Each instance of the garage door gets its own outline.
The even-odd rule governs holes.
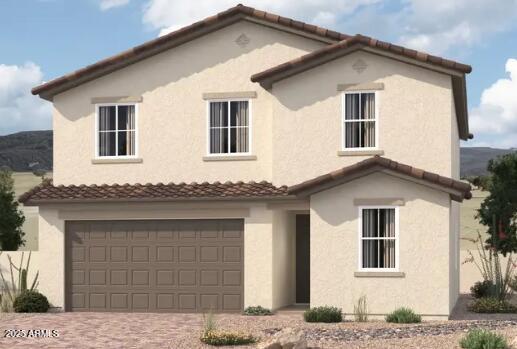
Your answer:
[[[66,223],[66,311],[170,312],[199,312],[211,309],[215,312],[240,312],[243,307],[243,220],[167,220],[163,221],[75,221]]]

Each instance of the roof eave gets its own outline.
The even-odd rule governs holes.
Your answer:
[[[32,94],[37,95],[44,99],[51,101],[55,95],[136,62],[201,36],[207,33],[229,25],[243,19],[247,19],[257,23],[261,23],[266,25],[327,43],[334,43],[346,39],[348,35],[273,14],[239,4],[229,9],[168,34],[150,41],[118,54],[107,58],[78,70],[35,87],[31,90]]]
[[[31,200],[30,198],[22,203],[26,206],[60,205],[63,204],[89,204],[93,203],[97,204],[102,203],[128,203],[143,202],[147,203],[154,202],[159,202],[163,203],[170,202],[188,202],[211,201],[267,201],[290,200],[298,199],[296,195],[271,195],[269,196],[239,196],[231,197],[233,196],[219,197],[200,197],[168,198],[110,198],[88,199],[53,199],[43,200],[37,199]]]

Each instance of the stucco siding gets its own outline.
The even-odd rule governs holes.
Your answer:
[[[275,309],[295,303],[296,291],[296,257],[295,246],[296,242],[295,227],[295,214],[282,210],[274,210],[273,229],[273,304],[272,308]]]
[[[379,149],[383,151],[385,157],[446,176],[451,177],[453,171],[451,154],[452,118],[452,91],[451,80],[449,76],[390,59],[364,52],[357,52],[286,79],[275,84],[272,91],[275,98],[273,106],[273,182],[290,185],[354,163],[369,156],[338,156],[337,152],[342,148],[342,92],[337,91],[337,84],[376,83],[383,83],[384,89],[378,91]],[[359,60],[363,61],[367,66],[363,72],[359,73],[352,66]]]
[[[449,299],[450,295],[449,268],[449,228],[450,200],[448,195],[410,182],[398,179],[382,173],[377,173],[311,196],[311,306],[330,305],[341,307],[345,313],[352,313],[354,303],[363,295],[367,296],[369,310],[373,314],[385,314],[400,306],[407,306],[422,314],[430,316],[447,316],[450,310]],[[398,197],[405,199],[405,205],[399,207],[400,271],[406,274],[404,278],[355,277],[354,272],[358,270],[358,207],[353,204],[355,198],[372,199]]]
[[[64,290],[65,280],[64,274],[65,262],[64,236],[65,226],[65,222],[58,217],[59,210],[51,208],[41,207],[39,218],[39,232],[40,238],[38,255],[39,279],[39,291],[43,293],[49,300],[51,306],[59,308],[63,311],[65,302],[65,294]]]
[[[239,22],[232,25],[87,83],[58,95],[54,99],[53,127],[54,131],[54,184],[141,183],[244,180],[271,180],[272,164],[271,118],[272,114],[271,95],[257,84],[250,82],[250,75],[321,47],[323,43],[249,22]],[[251,152],[258,157],[255,161],[204,162],[203,157],[207,152],[207,103],[202,97],[202,93],[256,91],[258,97],[251,100],[252,137]],[[140,96],[144,99],[138,105],[138,155],[143,163],[129,164],[91,164],[95,154],[95,106],[90,102],[93,97]],[[251,40],[245,47],[238,46],[235,41],[243,33]]]
[[[460,215],[460,204],[451,200],[450,217],[450,250],[449,248],[450,262],[449,272],[450,286],[449,305],[450,311],[454,307],[459,296],[460,290],[460,242],[459,238],[460,234],[460,223],[459,219]]]

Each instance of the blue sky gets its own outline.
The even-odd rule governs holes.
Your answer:
[[[426,0],[252,0],[243,3],[257,8],[316,24],[350,34],[360,33],[453,59],[472,65],[474,70],[468,77],[468,98],[472,131],[476,137],[465,145],[504,147],[517,147],[517,0],[497,0],[497,7],[491,0],[453,0],[441,2]],[[0,4],[0,61],[0,135],[26,130],[51,128],[50,104],[30,95],[29,90],[34,86],[131,47],[235,5],[237,1],[223,0],[180,1],[176,0],[2,0]]]

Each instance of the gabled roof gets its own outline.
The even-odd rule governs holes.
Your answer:
[[[302,197],[311,195],[376,172],[383,172],[415,182],[450,194],[451,199],[458,201],[471,198],[471,187],[469,184],[410,166],[402,164],[392,160],[378,156],[376,156],[357,163],[303,182],[299,184],[291,186],[287,190],[289,194]]]
[[[269,80],[270,82],[283,73],[290,72],[295,73],[297,69],[309,67],[312,63],[321,58],[325,57],[329,60],[338,58],[351,52],[350,48],[354,47],[358,49],[362,47],[369,47],[385,51],[419,61],[425,63],[457,71],[461,73],[470,73],[472,70],[471,66],[422,52],[385,42],[369,37],[358,34],[357,35],[349,37],[337,43],[329,45],[295,59],[289,61],[255,74],[250,79],[254,82],[264,82]],[[319,64],[323,63],[318,61]]]
[[[267,181],[257,182],[232,182],[194,183],[144,184],[82,185],[54,186],[51,180],[47,180],[19,197],[19,201],[27,206],[35,206],[45,204],[107,202],[131,202],[164,201],[162,202],[193,200],[262,200],[302,198],[375,172],[382,171],[449,193],[452,199],[459,201],[471,198],[471,188],[469,184],[406,165],[381,157],[376,156],[355,164],[292,186],[276,186]]]
[[[471,66],[436,56],[403,47],[358,34],[341,41],[324,47],[304,55],[300,57],[252,75],[251,81],[260,83],[262,87],[268,89],[272,87],[273,83],[321,65],[361,49],[367,49],[387,54],[394,57],[399,57],[409,62],[421,63],[431,68],[436,67],[441,73],[451,74],[455,106],[456,115],[458,123],[459,135],[461,139],[466,140],[473,137],[469,132],[465,74],[472,72]]]
[[[237,200],[264,199],[288,197],[286,186],[277,187],[266,181],[258,182],[240,182],[188,183],[151,184],[97,185],[84,185],[54,186],[51,180],[47,180],[38,186],[20,196],[19,201],[27,206],[44,204],[61,203],[82,203],[97,202],[162,201],[207,200],[223,200],[228,199]]]
[[[250,18],[277,26],[295,32],[304,33],[315,38],[320,38],[323,42],[331,43],[343,40],[349,37],[348,35],[320,27],[273,14],[239,4],[234,7],[165,35],[90,65],[40,85],[32,89],[32,93],[48,100],[52,100],[53,96],[66,90],[144,59],[224,27],[246,18]]]

